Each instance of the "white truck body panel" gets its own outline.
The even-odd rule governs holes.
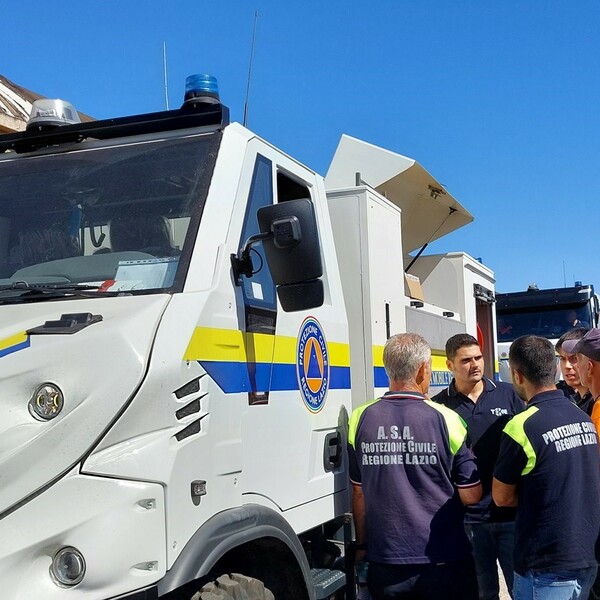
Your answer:
[[[4,511],[63,475],[89,451],[91,445],[103,435],[110,423],[135,393],[145,374],[155,331],[170,296],[90,299],[86,308],[94,314],[101,311],[103,322],[73,335],[26,335],[26,330],[57,318],[72,307],[66,302],[45,303],[30,305],[10,305],[2,307],[4,324],[0,329],[0,340],[15,340],[4,349],[6,353],[2,358],[2,395],[3,417],[0,422],[0,510]],[[44,382],[53,382],[61,388],[65,397],[65,408],[62,417],[46,423],[33,419],[28,410],[28,402],[37,387]]]
[[[102,600],[154,583],[166,573],[165,524],[165,504],[162,485],[151,483],[82,476],[75,469],[29,503],[26,510],[17,510],[0,520],[0,578],[2,582],[2,597],[13,600],[84,598],[88,600]],[[77,546],[84,554],[88,567],[85,584],[72,589],[57,586],[48,575],[53,548],[67,545]]]
[[[352,390],[353,405],[358,406],[387,390],[387,382],[382,372],[382,348],[390,334],[406,331],[404,283],[402,275],[402,245],[401,210],[369,188],[363,186],[344,190],[328,191],[328,200],[350,327]]]
[[[403,210],[403,223],[411,225],[404,229],[402,238],[404,255],[418,249],[426,243],[433,241],[471,222],[473,217],[453,196],[418,163],[412,159],[357,139],[343,134],[325,179],[327,190],[366,184]],[[357,173],[361,181],[356,181]]]

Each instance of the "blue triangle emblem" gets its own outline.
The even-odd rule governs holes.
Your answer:
[[[312,379],[322,379],[322,374],[317,357],[316,352],[316,345],[314,342],[311,346],[310,355],[308,363],[308,368],[306,374],[307,378]]]

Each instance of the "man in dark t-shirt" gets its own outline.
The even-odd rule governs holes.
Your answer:
[[[409,598],[428,600],[477,600],[477,585],[470,547],[463,528],[464,504],[476,503],[482,494],[473,454],[466,445],[466,429],[456,413],[426,399],[431,373],[431,351],[426,341],[418,334],[401,334],[390,338],[384,349],[384,364],[390,383],[390,390],[382,397],[357,408],[351,415],[349,426],[349,455],[357,545],[357,560],[361,560],[365,552],[369,562],[368,585],[373,600]]]
[[[515,390],[527,402],[527,410],[513,418],[504,428],[499,455],[494,472],[493,497],[498,506],[517,506],[514,555],[515,577],[513,591],[515,600],[550,599],[556,598],[587,599],[597,568],[595,548],[600,530],[600,490],[598,439],[592,420],[564,396],[554,385],[555,361],[554,348],[548,340],[535,336],[523,336],[512,343],[509,353],[509,362]],[[559,587],[562,595],[556,596]]]
[[[468,443],[476,457],[483,490],[482,498],[479,503],[467,507],[465,514],[465,529],[472,545],[479,588],[479,600],[499,600],[500,589],[498,573],[498,561],[502,570],[508,589],[512,590],[514,568],[513,564],[514,524],[516,508],[499,508],[493,502],[491,496],[492,478],[503,428],[512,417],[525,409],[524,404],[510,384],[491,381],[483,376],[484,362],[482,352],[477,340],[469,334],[461,333],[450,337],[446,343],[447,366],[454,376],[448,388],[433,396],[432,400],[440,403],[457,412],[466,424],[468,433]]]

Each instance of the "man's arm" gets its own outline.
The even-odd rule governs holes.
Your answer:
[[[458,494],[461,501],[464,505],[468,505],[475,504],[481,499],[482,495],[482,487],[480,483],[470,487],[457,488]]]
[[[518,485],[524,469],[528,460],[522,445],[516,442],[506,431],[516,421],[510,421],[502,434],[499,453],[496,461],[492,483],[492,498],[495,504],[500,507],[518,507]]]
[[[365,513],[365,505],[363,492],[361,486],[354,483],[352,483],[352,510],[355,528],[356,542],[358,544],[366,544],[367,540],[366,534]]]
[[[464,433],[464,439],[453,460],[452,475],[452,481],[458,493],[459,498],[464,505],[476,504],[482,498],[482,486],[480,482],[476,461],[472,451],[466,444],[467,432],[463,425]]]
[[[499,507],[516,507],[518,504],[517,484],[507,484],[500,481],[494,477],[492,484],[492,497],[495,503]]]
[[[357,563],[364,560],[366,556],[366,550],[367,538],[365,512],[365,504],[363,492],[361,486],[352,482],[352,510],[355,528],[356,546],[355,556],[354,558]]]

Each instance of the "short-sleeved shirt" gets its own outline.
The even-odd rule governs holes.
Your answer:
[[[358,408],[350,415],[349,440],[350,477],[353,483],[361,485],[365,501],[368,546],[367,558],[372,561],[389,564],[422,564],[465,559],[470,553],[470,547],[463,528],[464,510],[455,487],[472,487],[480,482],[474,457],[466,444],[466,429],[456,413],[425,399],[422,394],[410,392],[388,392],[381,398]]]
[[[578,569],[596,565],[595,546],[600,530],[600,491],[598,436],[589,416],[579,409],[557,389],[540,393],[530,400],[526,411],[514,417],[505,427],[494,477],[504,484],[517,485],[518,502],[515,532],[515,571],[524,576],[528,570],[547,571]]]
[[[595,401],[590,391],[589,390],[582,396],[579,392],[570,387],[564,380],[560,380],[556,385],[557,389],[561,390],[566,397],[567,397],[582,410],[587,414],[591,416]]]
[[[495,462],[497,457],[503,428],[512,417],[525,409],[525,405],[519,397],[511,384],[492,381],[484,377],[484,388],[476,402],[458,391],[453,380],[448,387],[432,397],[433,401],[440,403],[457,412],[466,424],[468,433],[468,444],[476,456],[483,492],[481,502],[466,507],[465,521],[471,523],[514,521],[516,513],[516,508],[499,508],[492,502],[491,489]]]

